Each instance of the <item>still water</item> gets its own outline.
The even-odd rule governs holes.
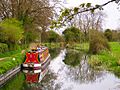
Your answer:
[[[64,49],[65,50],[60,50],[58,54],[58,50],[52,50],[51,55],[53,55],[50,65],[43,71],[42,70],[42,74],[36,71],[29,72],[25,71],[24,72],[20,72],[3,86],[0,90],[120,90],[120,79],[114,75],[114,74],[104,70],[97,70],[90,67],[87,62],[87,57],[82,53],[77,51],[73,51]],[[45,74],[45,78],[44,76]],[[42,81],[41,79],[42,77]]]

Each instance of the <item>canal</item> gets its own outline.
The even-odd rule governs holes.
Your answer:
[[[54,50],[50,50],[52,58],[50,65],[43,71],[43,76],[37,71],[21,71],[10,80],[2,87],[1,86],[0,90],[120,90],[120,79],[112,73],[102,69],[103,70],[94,69],[90,67],[88,63],[87,56],[85,55],[81,52],[73,50],[65,50],[67,49],[61,50],[56,49]],[[44,78],[44,74],[46,74],[45,76]]]

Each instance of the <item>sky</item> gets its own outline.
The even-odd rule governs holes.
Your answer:
[[[103,24],[103,28],[106,29],[108,28],[113,29],[118,29],[116,28],[120,27],[120,9],[116,9],[118,8],[118,5],[114,2],[111,3],[105,6],[103,12],[105,12],[107,16],[105,19],[105,23]],[[64,4],[64,6],[70,8],[68,7],[72,7],[80,5],[82,3],[88,3],[89,2],[93,4],[91,5],[99,4],[99,5],[103,4],[108,1],[110,0],[62,0]]]

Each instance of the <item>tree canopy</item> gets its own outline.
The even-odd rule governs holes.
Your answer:
[[[49,27],[50,23],[50,18],[52,18],[53,14],[53,7],[51,7],[49,2],[51,1],[48,0],[0,0],[0,17],[2,20],[8,18],[15,18],[21,21],[23,21],[23,24],[25,27],[26,30],[28,28],[30,23],[40,26],[41,26],[45,31],[48,25]]]
[[[82,33],[78,28],[74,27],[70,27],[70,28],[65,29],[65,31],[63,32],[65,40],[67,43],[72,42],[80,42],[80,40],[82,37]]]
[[[63,40],[62,36],[61,36],[54,31],[52,30],[51,30],[47,32],[47,36],[45,37],[47,37],[47,41],[51,43],[52,42],[59,42],[63,41]]]
[[[19,42],[23,37],[23,33],[24,33],[22,25],[22,22],[20,22],[17,20],[13,18],[14,19],[6,19],[1,22],[0,23],[0,42],[3,42],[8,44],[11,43],[15,44]]]

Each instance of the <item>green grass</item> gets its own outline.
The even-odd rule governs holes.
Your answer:
[[[14,50],[16,51],[11,51],[3,53],[0,53],[0,58],[9,57],[12,55],[14,55],[22,52],[20,51],[22,50]]]
[[[9,57],[5,58],[5,59],[0,61],[0,74],[2,74],[15,67],[19,65],[23,62],[25,54],[26,53],[23,54],[19,53],[15,53],[17,54],[12,55]],[[14,59],[15,59],[15,60],[14,61]]]
[[[88,52],[89,48],[89,44],[87,43],[78,44],[80,43],[75,43],[71,45],[68,45],[68,48],[71,49],[80,50],[81,51]]]
[[[50,48],[60,48],[61,47],[60,43],[42,43],[42,45],[47,47]]]
[[[90,60],[89,58],[89,63],[92,67],[97,68],[102,68],[113,72],[118,76],[120,76],[120,43],[116,42],[111,42],[109,43],[111,50],[112,51],[103,51],[100,53],[96,55],[91,55]]]

